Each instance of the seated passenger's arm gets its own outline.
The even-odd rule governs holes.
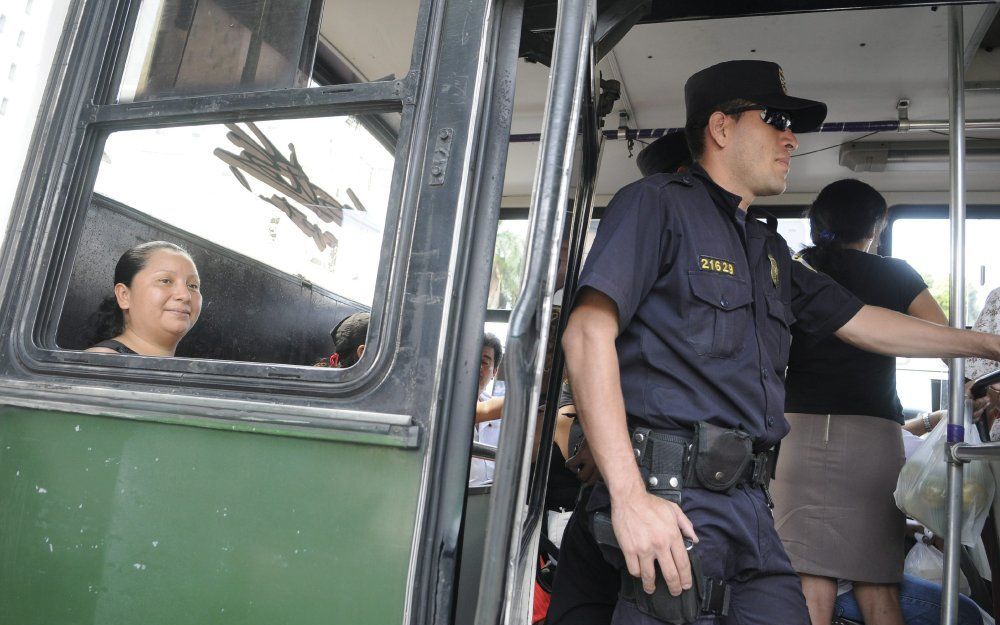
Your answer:
[[[991,359],[1000,359],[1000,336],[952,328],[932,323],[879,307],[866,305],[834,334],[847,343],[864,350],[890,356],[955,358],[959,357],[978,356]]]
[[[495,420],[501,418],[504,401],[504,397],[495,397],[483,402],[478,402],[476,406],[475,423],[480,423]]]

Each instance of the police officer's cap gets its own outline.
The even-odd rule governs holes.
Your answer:
[[[691,76],[685,85],[685,101],[688,121],[696,114],[711,110],[725,102],[741,99],[789,113],[792,120],[791,130],[798,133],[816,130],[823,122],[827,113],[827,106],[823,103],[788,95],[783,72],[780,66],[773,62],[754,60],[735,60],[717,64],[700,71]]]
[[[359,312],[351,315],[339,322],[330,333],[335,345],[335,351],[341,354],[356,350],[359,345],[365,344],[370,318],[370,314],[366,312]]]
[[[658,173],[674,173],[681,166],[690,164],[691,157],[685,136],[683,132],[671,132],[660,137],[640,151],[636,158],[637,164],[643,176],[647,176]]]

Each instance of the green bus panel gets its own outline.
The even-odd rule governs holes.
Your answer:
[[[384,624],[401,623],[417,501],[421,456],[416,451],[380,446],[323,441],[6,407],[0,407],[0,623],[22,625],[177,625],[185,623],[231,623],[235,625]]]

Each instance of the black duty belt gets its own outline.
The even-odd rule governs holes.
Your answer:
[[[740,430],[723,428],[705,423],[698,423],[692,438],[673,433],[636,427],[632,432],[631,442],[635,456],[649,492],[679,503],[682,489],[686,487],[697,487],[719,492],[729,492],[738,484],[762,487],[769,506],[774,507],[767,488],[773,473],[777,453],[773,449],[753,454],[751,440],[748,434]]]

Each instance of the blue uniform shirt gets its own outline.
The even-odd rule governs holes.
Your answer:
[[[702,421],[750,432],[758,449],[770,448],[790,429],[784,418],[784,374],[790,347],[791,324],[816,339],[838,330],[859,311],[863,303],[828,277],[792,260],[786,242],[776,231],[738,209],[740,199],[717,185],[697,166],[688,174],[659,174],[643,178],[619,191],[606,209],[579,283],[609,296],[617,305],[620,329],[616,344],[628,424],[667,430],[690,430],[693,423]]]

